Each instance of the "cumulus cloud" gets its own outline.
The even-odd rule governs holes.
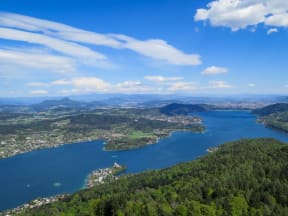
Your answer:
[[[152,86],[146,86],[144,85],[139,81],[130,80],[114,84],[106,81],[97,77],[76,77],[69,80],[56,80],[46,84],[49,86],[69,86],[70,90],[66,89],[60,91],[62,92],[59,93],[66,94],[73,94],[90,93],[103,92],[116,93],[114,92],[120,93],[118,92],[125,93],[131,93],[131,92],[135,93],[152,92],[150,93],[157,91],[157,88],[156,88]]]
[[[197,90],[198,88],[195,82],[191,82],[179,81],[181,79],[170,79],[170,81],[165,83],[161,81],[149,85],[145,84],[140,81],[136,80],[129,80],[117,83],[108,82],[100,78],[96,77],[75,77],[71,79],[65,79],[55,80],[44,85],[50,87],[57,86],[57,88],[65,87],[65,89],[60,90],[60,93],[65,95],[70,94],[95,93],[101,93],[105,92],[114,93],[155,93],[178,92],[189,92]],[[30,86],[34,85],[32,84],[30,82]],[[38,86],[37,84],[34,86]]]
[[[210,84],[209,88],[212,88],[219,89],[217,88],[221,89],[225,89],[232,88],[232,85],[231,85],[224,81],[210,81],[209,84]]]
[[[138,40],[138,39],[124,35],[114,34],[102,34],[76,28],[63,24],[17,14],[0,12],[0,39],[19,41],[48,48],[57,53],[56,57],[62,55],[72,57],[83,64],[92,64],[99,65],[102,67],[110,63],[108,57],[104,54],[95,50],[99,46],[109,47],[115,49],[127,49],[156,60],[160,60],[173,65],[196,65],[201,64],[200,55],[185,53],[171,45],[166,41],[159,39]],[[93,49],[87,45],[94,45]]]
[[[107,82],[99,78],[93,77],[79,77],[71,80],[71,84],[77,89],[81,89],[81,91],[86,92],[97,92],[99,91],[104,92],[110,89],[110,84]]]
[[[253,83],[249,83],[248,86],[252,88],[256,86],[257,85]]]
[[[270,26],[281,27],[288,27],[288,13],[286,10],[286,12],[287,13],[277,14],[273,15],[266,18],[265,23],[266,24]],[[288,10],[288,7],[286,7],[286,9],[287,11]]]
[[[144,79],[149,81],[156,82],[164,82],[177,81],[185,79],[182,77],[172,77],[162,76],[158,75],[160,76],[145,76]]]
[[[39,82],[33,82],[25,84],[31,87],[44,87],[48,90],[58,91],[58,93],[66,95],[72,94],[95,93],[134,93],[138,94],[145,93],[171,93],[178,92],[187,93],[196,92],[201,90],[218,89],[228,89],[234,87],[225,81],[209,81],[208,84],[201,84],[191,81],[184,81],[175,79],[173,80],[171,79],[167,82],[158,81],[150,83],[144,83],[138,80],[129,80],[121,82],[115,83],[109,82],[102,79],[98,77],[75,77],[70,79],[60,79],[45,83]],[[41,94],[41,91],[35,90],[33,94]],[[250,82],[249,86],[254,88],[255,84],[251,83]],[[43,91],[42,94],[46,94]]]
[[[224,67],[210,66],[211,67],[207,67],[203,72],[202,70],[202,74],[207,75],[220,74],[229,72],[228,71],[228,69]]]
[[[202,8],[198,9],[194,17],[195,21],[209,21],[212,26],[221,26],[228,27],[235,31],[246,28],[249,26],[255,26],[261,23],[268,26],[283,27],[288,27],[288,1],[282,0],[216,0],[209,2],[206,8]]]

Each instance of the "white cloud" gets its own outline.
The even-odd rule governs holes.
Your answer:
[[[219,0],[215,0],[208,3],[207,8],[202,8],[198,9],[194,17],[195,21],[204,21],[209,20],[212,26],[221,26],[228,27],[235,31],[246,28],[249,26],[254,26],[262,23],[268,26],[288,27],[288,1],[284,0]]]
[[[1,49],[0,47],[0,63],[3,65],[8,65],[25,67],[46,70],[63,73],[74,71],[76,70],[74,61],[71,58],[62,56],[52,55],[43,51],[37,50],[39,51],[31,50],[25,51],[22,49]]]
[[[124,81],[126,82],[119,83],[115,86],[117,86],[121,88],[128,88],[137,86],[141,86],[143,84],[139,81]]]
[[[69,86],[69,89],[60,90],[61,95],[62,94],[77,94],[88,93],[105,92],[110,91],[111,87],[111,84],[99,78],[95,77],[76,77],[69,80],[56,80],[49,83],[50,86]]]
[[[252,88],[256,86],[257,85],[253,83],[249,83],[248,86]]]
[[[176,92],[179,91],[189,92],[190,91],[194,91],[198,89],[195,82],[174,82],[176,83],[172,83],[168,88],[168,91]]]
[[[42,45],[52,49],[63,54],[65,54],[69,56],[73,56],[79,58],[86,58],[98,60],[105,60],[106,58],[104,55],[97,52],[93,51],[89,48],[75,43],[65,41],[57,39],[44,35],[37,33],[33,33],[14,29],[6,28],[1,28],[0,26],[0,38],[3,39],[19,41],[35,44]]]
[[[160,93],[180,91],[186,91],[184,92],[192,91],[197,89],[196,83],[192,82],[178,82],[170,83],[155,82],[159,85],[146,85],[141,82],[136,80],[130,80],[117,83],[111,83],[97,77],[76,77],[69,80],[56,80],[46,84],[51,87],[55,86],[68,86],[69,88],[64,89],[60,90],[60,93],[65,95],[70,94],[95,93],[99,92],[120,93]]]
[[[267,33],[269,35],[273,33],[277,33],[278,31],[278,29],[276,28],[272,28],[268,30]]]
[[[185,79],[182,77],[174,77],[158,76],[145,76],[144,79],[149,81],[156,82],[162,82],[177,81]]]
[[[228,69],[224,67],[210,66],[211,67],[207,67],[203,72],[202,70],[202,74],[207,75],[220,74],[229,72],[228,71]]]
[[[96,47],[92,50],[87,44],[99,46],[104,46],[116,49],[128,49],[140,54],[156,60],[161,60],[173,65],[197,65],[201,63],[199,54],[187,54],[167,43],[166,41],[158,39],[139,40],[125,35],[109,34],[100,34],[95,32],[87,31],[59,23],[11,13],[6,13],[0,12],[0,38],[8,40],[15,40],[47,47],[62,54],[81,59],[81,63],[90,65],[93,59],[100,60],[99,64],[103,66],[101,61],[108,63],[107,57],[103,54],[94,50]]]
[[[54,85],[69,85],[72,87],[69,89],[65,89],[60,91],[61,94],[71,94],[94,93],[99,92],[120,93],[154,93],[159,90],[153,86],[147,86],[143,85],[140,81],[136,81],[130,80],[114,84],[105,81],[99,78],[95,77],[77,77],[70,80],[58,80],[51,82]]]
[[[112,85],[103,80],[99,78],[93,77],[79,77],[71,80],[71,84],[77,89],[81,90],[83,92],[99,92],[97,91],[103,92],[108,91],[111,86]]]
[[[60,85],[70,85],[72,82],[68,80],[62,80],[64,79],[60,80],[56,80],[51,82],[50,84],[53,85],[57,85],[55,86]]]
[[[268,26],[284,27],[288,27],[288,13],[286,10],[286,13],[278,14],[273,15],[268,17],[267,18],[265,22],[265,24],[270,25]],[[285,9],[288,10],[288,7]]]
[[[71,79],[56,80],[51,82],[45,83],[40,82],[30,83],[26,84],[32,87],[49,87],[48,91],[49,90],[57,91],[61,94],[67,95],[72,94],[95,93],[131,93],[135,94],[148,93],[167,93],[180,92],[189,93],[198,91],[202,90],[217,89],[228,89],[234,87],[228,83],[224,81],[210,81],[207,85],[199,86],[199,84],[195,82],[189,81],[182,81],[172,80],[168,82],[156,82],[151,84],[145,84],[140,81],[136,80],[129,80],[121,82],[115,83],[108,82],[100,78],[96,77],[75,77]],[[35,90],[33,94],[41,94],[40,90]],[[254,88],[255,84],[251,83],[247,85]],[[61,86],[65,87],[65,89],[61,89]],[[53,89],[56,85],[57,89]]]
[[[31,93],[29,94],[38,95],[44,95],[48,94],[48,91],[46,90],[34,90],[29,92]]]
[[[120,40],[122,43],[121,47],[132,50],[138,53],[151,58],[165,61],[168,63],[176,65],[197,65],[201,64],[200,56],[195,54],[186,54],[167,43],[166,41],[158,39],[151,39],[143,41],[138,40],[124,35],[118,35],[116,34],[111,36],[113,36],[113,38]]]
[[[225,89],[232,88],[232,85],[231,85],[224,81],[210,81],[209,84],[210,84],[209,88],[217,88],[222,89],[220,88]]]
[[[155,92],[153,87],[149,86],[147,86],[143,85],[140,81],[126,81],[124,82],[116,84],[113,88],[113,91],[117,92],[128,93],[132,93],[130,92],[136,93],[153,92]]]
[[[53,37],[61,38],[67,40],[79,42],[90,43],[97,45],[102,45],[114,47],[117,47],[121,44],[116,39],[110,38],[106,35],[87,31],[72,27],[71,26],[55,22],[36,18],[31,17],[17,14],[1,12],[0,15],[0,26],[11,27],[24,30],[44,33]]]
[[[26,86],[35,87],[48,87],[49,85],[49,84],[41,82],[31,82],[26,84],[28,85]]]

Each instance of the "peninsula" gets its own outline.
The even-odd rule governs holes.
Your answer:
[[[117,175],[125,171],[126,170],[126,166],[119,165],[117,162],[114,162],[113,166],[111,168],[107,168],[99,169],[93,171],[89,174],[87,178],[85,187],[87,188],[91,188],[97,185],[98,185],[111,182],[116,180],[118,179]]]
[[[0,113],[0,158],[3,158],[23,153],[37,149],[56,147],[60,145],[88,141],[98,140],[100,139],[105,140],[104,150],[123,150],[141,147],[150,144],[156,143],[158,139],[168,136],[171,132],[182,130],[194,132],[203,132],[205,129],[200,118],[193,115],[167,115],[161,112],[160,108],[110,108],[89,110],[91,108],[85,107],[75,108],[76,104],[64,99],[66,106],[60,104],[64,102],[62,99],[56,107],[57,102],[48,101],[35,106],[34,110],[25,111],[20,107],[11,111],[2,109]],[[50,107],[46,104],[54,104]],[[42,108],[45,103],[46,109]]]

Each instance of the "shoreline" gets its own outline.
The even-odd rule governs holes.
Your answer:
[[[197,133],[201,134],[205,133],[206,129],[206,127],[202,132],[200,131],[195,131],[187,129],[176,129],[171,131],[167,136],[162,136],[164,137],[157,136],[156,140],[155,141],[150,143],[150,142],[143,145],[125,149],[106,149],[105,146],[107,142],[107,140],[102,138],[97,139],[93,139],[87,138],[86,140],[82,140],[73,142],[56,144],[50,145],[52,146],[42,147],[36,148],[31,150],[18,152],[14,154],[12,154],[8,156],[0,157],[0,160],[8,159],[13,157],[16,156],[21,155],[35,151],[58,148],[67,145],[80,144],[84,142],[90,142],[103,141],[103,146],[102,150],[105,151],[109,152],[118,151],[123,151],[132,150],[144,147],[149,145],[153,145],[158,143],[161,139],[169,138],[173,132],[186,132]]]
[[[167,136],[162,136],[164,137],[158,136],[157,136],[155,141],[153,142],[149,142],[143,145],[135,147],[124,149],[106,149],[105,146],[108,143],[105,141],[103,142],[103,146],[102,150],[106,152],[111,152],[116,151],[114,152],[120,151],[124,151],[133,150],[145,147],[150,145],[154,145],[158,143],[163,139],[166,139],[172,136],[173,133],[180,132],[188,132],[194,134],[204,134],[206,132],[206,128],[202,131],[195,131],[187,129],[181,129],[177,130],[177,129],[170,131]]]
[[[200,132],[205,128],[202,124],[202,120],[198,117],[172,116],[174,117],[166,116],[156,116],[144,115],[143,119],[145,120],[143,124],[147,124],[154,121],[156,122],[152,128],[142,126],[137,128],[133,123],[133,125],[123,129],[118,125],[121,129],[107,128],[109,129],[93,128],[90,130],[78,130],[74,133],[64,127],[62,128],[59,127],[68,123],[66,122],[60,122],[56,128],[48,129],[40,129],[37,133],[32,130],[32,132],[27,129],[27,131],[8,134],[2,136],[2,141],[0,141],[0,159],[7,158],[37,150],[52,148],[56,148],[60,146],[77,143],[101,140],[105,140],[104,151],[115,151],[135,149],[144,146],[157,143],[161,139],[164,137],[169,137],[170,131],[188,130],[192,132]],[[134,120],[137,122],[138,118]]]
[[[109,168],[107,168],[97,169],[90,172],[84,180],[84,183],[82,187],[77,190],[78,191],[91,188],[92,187],[102,184],[108,183],[114,181],[118,180],[118,175],[126,171],[127,167],[123,165],[119,165],[119,164],[115,162],[113,166]],[[0,216],[4,216],[17,214],[22,212],[26,210],[27,209],[31,209],[39,207],[43,205],[45,205],[62,200],[70,196],[71,194],[66,193],[64,194],[57,194],[53,196],[47,197],[39,197],[27,202],[13,208],[0,211]],[[89,181],[92,181],[95,176],[93,173],[99,173],[103,171],[107,171],[109,175],[105,176],[108,177],[107,181],[104,181],[107,179],[103,179],[103,181],[98,182],[98,184],[93,185],[89,185]],[[103,175],[102,175],[98,177],[103,177]],[[88,179],[91,178],[90,180]]]
[[[92,142],[103,141],[103,139],[97,139],[93,140],[89,139],[87,140],[79,141],[75,142],[59,144],[49,147],[37,148],[34,149],[29,151],[25,151],[14,154],[10,156],[4,157],[0,157],[0,160],[3,160],[18,156],[29,153],[36,151],[46,150],[51,149],[59,148],[67,145],[75,145],[88,142]]]
[[[168,137],[173,135],[173,133],[179,133],[179,134],[183,133],[187,133],[187,131],[186,130],[182,131],[184,130],[181,131],[177,130],[175,131],[171,131],[168,136]],[[79,191],[80,190],[86,175],[84,177],[83,175],[82,182],[80,182],[79,189],[80,187]],[[100,151],[101,147],[101,145],[99,149]],[[207,152],[204,153],[207,154]]]
[[[270,129],[286,134],[288,134],[288,130],[286,130],[282,128],[267,124],[268,123],[264,123],[266,122],[258,118],[256,120],[257,123],[262,125],[266,128]]]
[[[56,195],[48,197],[41,197],[37,198],[13,208],[1,211],[0,212],[0,216],[5,216],[16,215],[20,213],[23,213],[25,210],[32,209],[40,207],[44,205],[47,205],[64,199],[69,196],[71,195],[69,194],[60,194]]]
[[[83,189],[87,189],[101,184],[108,183],[118,180],[118,175],[126,171],[127,169],[127,167],[123,165],[120,165],[115,161],[112,167],[108,168],[102,168],[94,170],[91,171],[87,176],[84,181],[84,184],[80,190]]]
[[[16,156],[24,154],[31,152],[40,150],[51,149],[61,147],[67,145],[79,144],[84,142],[88,142],[103,141],[104,146],[102,150],[105,151],[123,151],[135,149],[144,147],[148,145],[153,145],[158,143],[161,139],[170,137],[171,135],[171,133],[179,131],[191,131],[191,133],[202,133],[204,132],[200,132],[187,129],[174,129],[166,136],[160,137],[158,136],[155,141],[151,143],[147,143],[143,145],[125,149],[106,149],[105,146],[107,142],[107,139],[104,139],[100,137],[96,139],[86,138],[88,139],[82,140],[78,140],[74,142],[63,143],[55,144],[55,143],[48,146],[44,146],[26,151],[15,150],[18,151],[14,154],[13,154],[6,156],[1,156],[0,159],[1,160],[10,158]],[[205,127],[204,131],[205,133],[206,128]]]

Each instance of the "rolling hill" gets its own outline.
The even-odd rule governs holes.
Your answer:
[[[174,103],[170,104],[160,108],[160,112],[163,114],[168,115],[186,115],[194,112],[198,112],[209,111],[213,107],[212,105],[200,104],[185,104]]]

